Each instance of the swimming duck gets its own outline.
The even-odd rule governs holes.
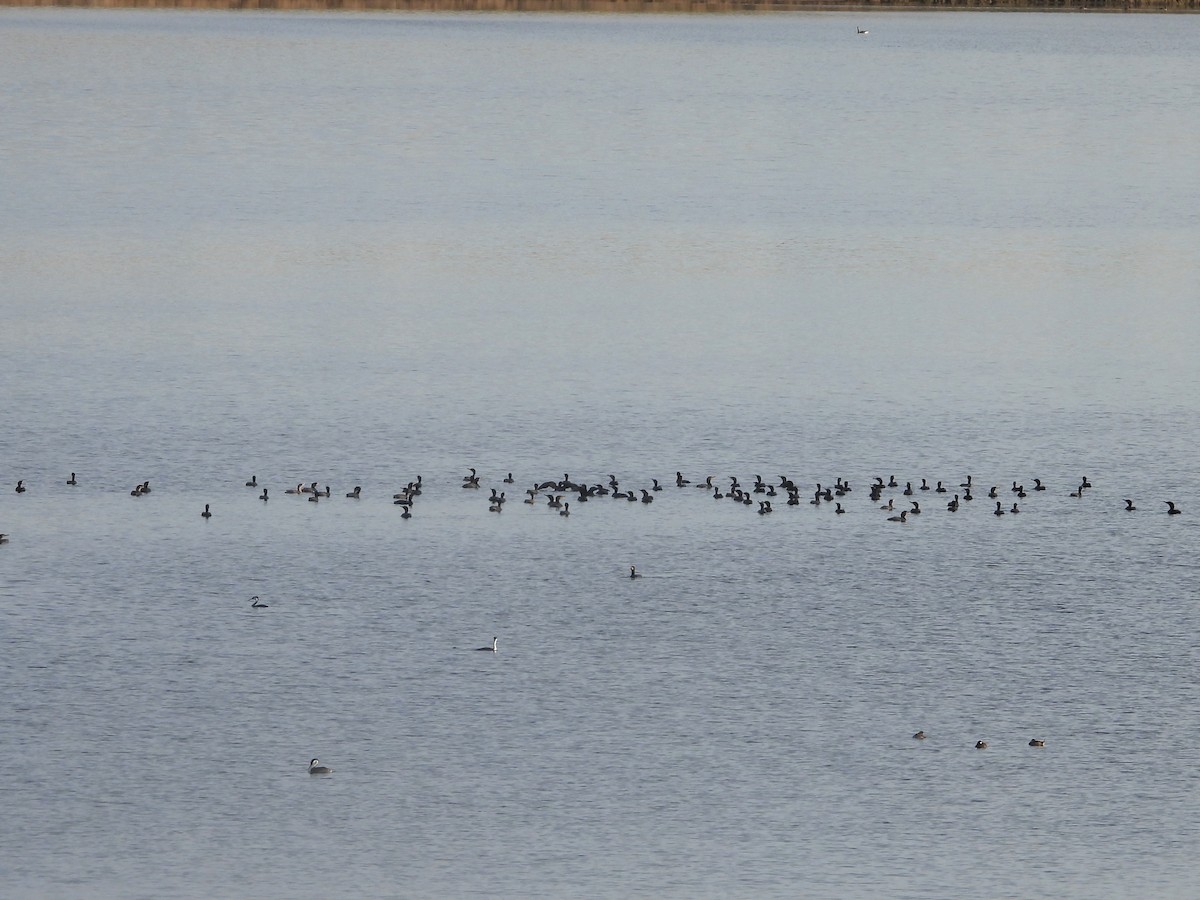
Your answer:
[[[269,605],[261,602],[259,595],[255,595],[250,598],[251,602],[252,608],[257,609],[262,609],[269,608]]]
[[[475,648],[475,650],[485,652],[489,651],[494,653],[498,651],[497,647],[498,643],[498,638],[493,636],[493,640],[491,646],[488,646]]]
[[[639,573],[637,572],[635,566],[630,566],[630,573],[629,577],[632,579],[644,577]]]
[[[917,740],[925,740],[927,737],[926,733],[922,730],[917,732],[912,737]]]
[[[1168,515],[1176,515],[1181,514],[1181,510],[1177,508],[1174,502],[1168,500],[1163,502],[1167,504],[1169,508],[1168,511]]]
[[[989,748],[987,742],[982,740],[978,740],[975,746],[975,749],[981,750]]]
[[[310,775],[325,775],[330,774],[334,771],[331,767],[320,765],[318,758],[313,758],[310,762],[308,771]]]
[[[1136,511],[1136,507],[1131,499],[1124,499],[1125,507],[1125,511]]]
[[[357,499],[361,499],[361,486],[356,486],[352,491],[346,494],[346,498]]]
[[[245,483],[245,486],[254,488],[258,486],[257,484],[256,475],[252,475],[251,479]]]
[[[15,492],[20,493],[25,493],[26,489],[23,484],[23,480],[19,480],[15,488]]]
[[[269,500],[268,494],[268,490],[265,486],[262,493],[259,497],[260,500],[265,501]]]
[[[202,518],[210,518],[212,515],[209,504],[206,504],[204,510],[201,514]]]
[[[70,479],[65,484],[73,486],[77,485],[76,477],[76,473],[72,472]]]
[[[1029,742],[1028,741],[1028,746],[1033,747],[1045,747],[1045,741],[1041,739],[1031,738]]]

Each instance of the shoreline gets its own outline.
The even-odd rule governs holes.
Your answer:
[[[1200,0],[1013,0],[867,0],[832,2],[825,0],[0,0],[0,8],[184,9],[201,10],[394,12],[565,13],[733,14],[740,13],[819,12],[952,11],[1160,13],[1200,12]]]

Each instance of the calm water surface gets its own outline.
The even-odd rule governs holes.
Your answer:
[[[0,13],[0,531],[0,731],[8,776],[0,825],[0,891],[7,897],[728,897],[1195,896],[1200,879],[1197,552],[1200,334],[1199,18],[966,14],[682,17],[237,14],[8,9]],[[590,483],[664,484],[651,505],[599,497],[558,510],[520,503],[527,486],[564,475]],[[770,515],[673,481],[677,469],[693,482],[794,478],[803,497]],[[977,498],[952,515],[934,492],[868,498],[870,481],[960,484],[971,474]],[[841,516],[806,501],[840,477],[853,483]],[[407,522],[390,497],[420,473],[426,486]],[[334,495],[312,504],[283,491],[316,479]],[[1037,477],[1050,489],[1018,500],[1006,488]],[[990,485],[1021,514],[993,516]],[[877,506],[924,510],[900,526]],[[306,775],[313,755],[336,769],[330,778]],[[501,515],[487,512],[491,487],[509,498]],[[479,492],[459,487],[470,466],[482,475]]]

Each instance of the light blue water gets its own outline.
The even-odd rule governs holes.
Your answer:
[[[914,896],[1194,896],[1200,877],[1195,802],[1200,736],[1196,600],[1200,177],[1193,146],[1200,131],[1200,21],[1187,17],[923,14],[714,17],[291,15],[7,9],[0,14],[0,507],[0,729],[8,774],[0,826],[0,893],[7,897]],[[571,499],[571,515],[520,502],[528,485],[567,474],[589,483],[664,484],[653,504]],[[907,525],[888,523],[866,487],[887,477],[956,486],[972,474],[978,496],[953,515],[931,491]],[[693,481],[793,477],[803,502],[767,515],[673,481],[677,469]],[[999,519],[985,491],[1037,477],[1050,487]],[[842,517],[806,501],[841,476],[853,483]],[[406,522],[390,496],[420,473],[426,488]],[[334,495],[316,504],[283,493],[316,479]],[[336,769],[328,779],[305,774],[313,755]],[[507,491],[505,512],[488,513],[489,488]],[[459,487],[473,465],[483,488]]]

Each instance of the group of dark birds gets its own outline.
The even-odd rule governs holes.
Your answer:
[[[776,498],[787,506],[832,504],[835,515],[847,513],[841,501],[853,490],[849,481],[839,476],[831,487],[817,483],[811,494],[802,493],[802,488],[786,475],[779,475],[777,484],[754,474],[752,483],[743,486],[738,477],[730,475],[727,486],[710,476],[694,482],[678,470],[673,478],[675,489],[701,489],[714,498],[754,508],[759,515],[773,514]],[[603,498],[650,505],[665,487],[654,477],[649,487],[623,488],[615,475],[593,483],[573,479],[566,473],[561,478],[538,481],[525,490],[524,505],[542,504],[565,518],[571,515],[571,502],[578,504]],[[969,476],[953,490],[940,481],[933,485],[924,477],[916,487],[910,480],[902,484],[893,476],[886,480],[878,475],[866,489],[872,502],[889,515],[886,521],[904,524],[923,512],[921,500],[931,494],[951,495],[944,505],[947,511],[956,512],[976,498],[973,476]],[[1036,477],[1028,490],[1014,479],[1008,489],[994,485],[984,492],[989,501],[994,503],[993,516],[1020,514],[1020,501],[1048,488]],[[394,504],[402,508],[401,518],[412,519],[414,503],[422,493],[423,483],[420,475],[391,497]],[[313,503],[334,496],[331,487],[314,482],[300,482],[283,493],[302,497]],[[516,483],[510,471],[498,487],[489,487],[488,511],[502,513],[507,502],[507,487]],[[472,468],[461,479],[461,489],[484,490],[478,470]],[[1085,475],[1068,496],[1081,499],[1093,485]],[[258,500],[270,501],[268,488],[260,485],[255,475],[244,486],[261,490]],[[151,493],[149,480],[139,482],[129,493],[138,498]],[[362,486],[356,486],[344,496],[355,501],[363,498]],[[1174,501],[1164,499],[1168,515],[1182,514]],[[1123,499],[1125,512],[1138,511],[1132,499]],[[15,490],[19,495],[28,492],[24,480],[18,480]],[[210,504],[205,504],[201,517],[208,519],[214,515]],[[884,502],[884,492],[898,490],[901,497],[891,496]],[[66,485],[79,485],[74,471]],[[0,533],[0,544],[8,542],[8,536]]]
[[[729,476],[729,486],[723,487],[711,475],[695,483],[677,470],[674,480],[676,488],[694,488],[706,491],[716,500],[726,500],[752,507],[757,503],[757,513],[764,515],[773,513],[775,498],[786,496],[786,506],[833,504],[835,514],[845,514],[841,499],[853,490],[848,480],[838,477],[832,488],[818,483],[809,500],[796,483],[785,475],[780,475],[778,484],[765,481],[757,474],[751,485],[744,487],[736,476]],[[623,490],[616,476],[610,474],[607,480],[594,483],[572,480],[568,473],[561,478],[538,482],[525,490],[524,504],[535,505],[545,496],[545,506],[557,510],[560,516],[569,516],[571,500],[580,503],[603,497],[645,504],[653,503],[656,493],[664,489],[658,479],[652,477],[651,486]],[[985,494],[995,504],[992,514],[998,516],[1021,513],[1019,502],[1029,495],[1023,484],[1013,481],[1009,491],[1013,498],[1011,506],[1000,500],[1000,486],[992,486]],[[906,523],[909,516],[922,514],[921,501],[917,499],[899,500],[892,496],[879,509],[894,513],[887,521]],[[962,504],[975,500],[973,477],[969,475],[946,504],[947,511],[957,512]],[[934,487],[923,477],[918,487],[906,481],[900,494],[909,498],[921,496],[923,491],[947,495],[952,491],[939,480]],[[868,489],[871,501],[881,504],[884,491],[902,487],[893,475],[888,481],[878,476]],[[492,486],[488,504],[489,512],[501,513],[508,498],[505,489]],[[463,489],[482,489],[481,478],[475,468],[462,478]],[[1080,497],[1093,486],[1085,475],[1070,497]],[[1034,478],[1030,492],[1042,492],[1048,489],[1039,478]],[[1171,516],[1181,512],[1172,501],[1164,501]],[[1131,499],[1125,499],[1125,511],[1137,511]],[[503,480],[504,486],[516,483],[511,472]]]
[[[1028,741],[1027,746],[1037,748],[1041,748],[1045,746],[1044,739],[1032,738]],[[980,750],[987,749],[989,745],[987,741],[979,740],[975,743],[974,748]],[[924,731],[918,731],[912,737],[917,740],[924,740],[928,737]]]

